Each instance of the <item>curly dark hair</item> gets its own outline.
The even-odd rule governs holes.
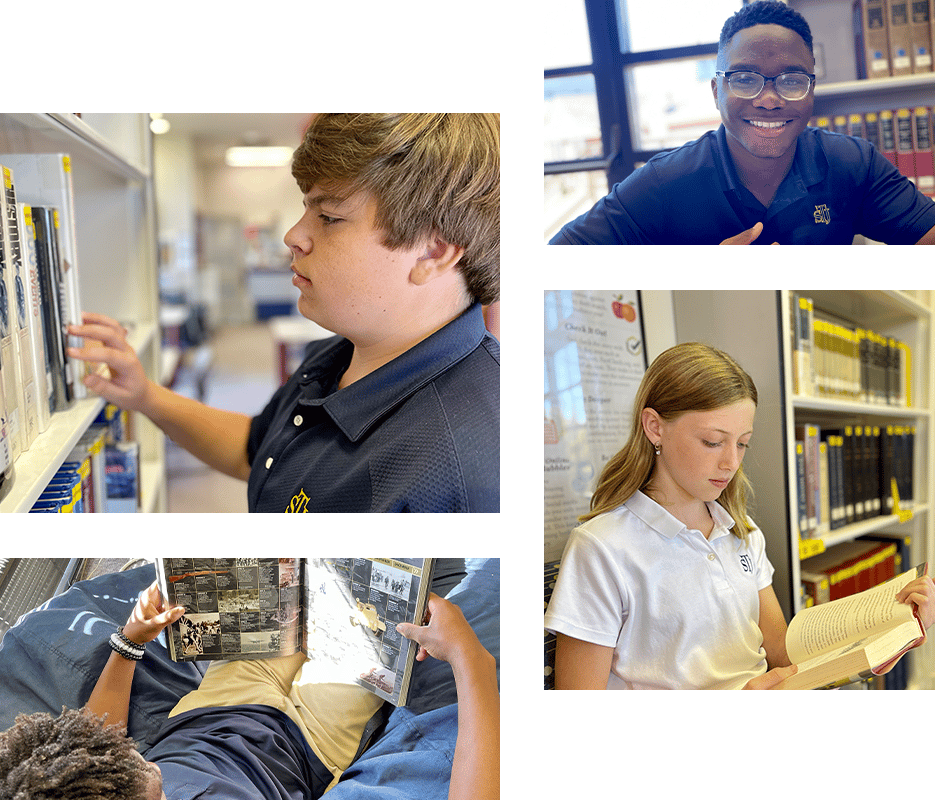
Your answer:
[[[20,714],[12,727],[0,734],[0,797],[10,800],[84,800],[114,798],[130,800],[143,797],[149,780],[145,762],[134,755],[137,746],[119,726],[108,726],[99,718],[80,710],[64,710],[57,719],[46,713]]]
[[[719,55],[736,33],[746,28],[762,24],[773,24],[785,27],[799,34],[807,45],[810,52],[813,52],[813,41],[809,25],[803,16],[783,2],[776,0],[758,0],[746,5],[726,20],[721,30],[718,49]]]

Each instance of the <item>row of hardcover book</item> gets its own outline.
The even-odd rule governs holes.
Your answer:
[[[819,538],[839,528],[873,517],[890,515],[911,509],[914,503],[913,458],[915,428],[908,425],[848,425],[835,429],[822,429],[818,424],[804,424],[796,428],[795,453],[797,481],[797,520],[800,539]]]
[[[899,172],[914,182],[920,192],[935,199],[935,156],[932,151],[935,140],[935,108],[920,105],[915,107],[903,107],[895,109],[881,109],[860,113],[822,115],[811,120],[811,126],[834,132],[866,139],[894,165]]]
[[[801,581],[803,605],[807,607],[828,602],[858,593],[884,582],[901,573],[910,562],[909,541],[904,538],[897,538],[881,535],[864,537],[837,545],[803,561],[801,565]],[[908,686],[909,664],[907,658],[902,658],[888,674],[873,677],[866,688],[881,689],[904,689]]]
[[[67,356],[66,324],[79,322],[81,313],[74,217],[74,200],[70,158],[64,154],[0,154],[3,185],[0,194],[0,363],[0,429],[4,435],[0,447],[0,471],[10,476],[14,462],[50,425],[52,414],[68,409],[74,401],[87,395],[80,377],[84,367]]]
[[[911,348],[905,343],[892,337],[883,336],[869,329],[852,327],[817,317],[812,298],[791,292],[791,349],[793,357],[793,393],[801,397],[816,396],[880,405],[907,407],[911,405]]]
[[[898,76],[932,72],[935,67],[933,63],[933,42],[935,38],[935,0],[855,0],[853,6],[854,15],[855,49],[857,56],[857,74],[859,79]]]
[[[30,510],[31,513],[130,513],[139,511],[140,485],[139,445],[129,439],[127,414],[108,403],[79,440]]]

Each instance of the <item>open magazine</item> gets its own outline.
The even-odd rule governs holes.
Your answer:
[[[423,623],[435,559],[321,558],[161,558],[157,560],[157,579],[167,605],[183,605],[187,613],[166,629],[169,654],[175,661],[249,659],[290,655],[301,650],[328,681],[360,684],[394,705],[405,705],[416,645],[396,632],[396,622]]]
[[[787,653],[792,663],[798,665],[798,672],[774,687],[780,689],[812,689],[833,688],[884,673],[894,665],[906,652],[924,642],[925,630],[911,603],[898,603],[894,598],[902,586],[926,574],[927,565],[923,564],[868,590],[803,610],[794,617],[788,628],[786,638]]]

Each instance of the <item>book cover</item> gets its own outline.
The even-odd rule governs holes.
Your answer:
[[[920,192],[931,198],[935,199],[935,155],[933,155],[933,145],[932,138],[934,110],[923,106],[914,108],[912,115],[913,150],[916,180],[916,185]]]
[[[38,433],[44,432],[48,427],[54,406],[54,397],[51,380],[51,366],[47,357],[43,324],[43,307],[36,251],[36,235],[30,206],[23,203],[17,203],[22,256],[25,275],[27,314],[30,319],[30,351],[28,355],[36,387]]]
[[[36,232],[36,250],[40,289],[43,299],[43,328],[48,358],[52,366],[51,375],[56,411],[64,410],[70,406],[74,398],[72,374],[65,356],[66,341],[65,328],[65,318],[63,309],[64,291],[59,254],[57,229],[55,223],[55,211],[52,207],[31,206],[32,218]]]
[[[18,400],[21,404],[21,446],[23,450],[29,449],[40,430],[39,416],[40,390],[35,375],[33,356],[34,325],[30,305],[30,279],[24,257],[20,220],[13,174],[7,167],[3,167],[3,201],[2,222],[4,247],[9,263],[13,287],[13,300],[17,310],[11,321],[13,329],[14,347],[17,360],[15,372],[19,388]]]
[[[895,116],[893,111],[889,109],[882,109],[879,113],[881,148],[882,154],[896,167],[896,135]]]
[[[276,657],[302,651],[315,665],[316,675],[325,674],[330,681],[357,684],[398,706],[406,703],[412,667],[418,646],[396,633],[397,622],[423,623],[435,559],[299,558],[245,558],[161,559],[157,560],[157,577],[168,605],[185,605],[187,612],[167,629],[168,650],[174,660],[204,660]]]
[[[888,31],[888,38],[890,61],[890,75],[894,77],[912,74],[912,60],[911,51],[912,47],[909,8],[909,0],[886,0]]]
[[[909,108],[899,108],[895,112],[896,154],[896,166],[900,173],[914,182],[916,181],[915,162],[913,147],[912,113]]]
[[[17,289],[9,244],[4,234],[5,226],[5,192],[0,188],[3,195],[0,199],[0,266],[0,378],[6,403],[6,424],[7,440],[13,462],[23,450],[22,418],[23,414],[20,387],[20,363],[17,350],[17,338],[14,332],[18,326],[17,321],[26,312],[20,300],[21,294]],[[4,185],[9,182],[9,170],[3,166]]]
[[[57,209],[60,270],[62,281],[62,316],[66,323],[80,324],[82,307],[80,291],[76,228],[76,218],[71,157],[65,153],[10,153],[0,155],[0,162],[12,168],[17,180],[19,200],[33,206],[49,206]],[[70,370],[75,376],[83,375],[84,363],[68,358]],[[81,380],[76,380],[73,389],[75,397],[79,399],[86,396],[87,391]],[[75,346],[80,346],[80,342],[74,341]]]
[[[888,31],[885,0],[855,0],[854,7],[855,48],[857,56],[857,73],[859,79],[886,77],[890,75]]]
[[[912,63],[912,70],[914,74],[931,72],[933,68],[932,50],[933,46],[931,24],[931,0],[910,0],[910,43]]]

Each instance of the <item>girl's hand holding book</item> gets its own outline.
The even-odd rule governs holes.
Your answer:
[[[930,576],[926,575],[909,582],[897,593],[896,600],[903,603],[910,602],[914,604],[925,629],[929,628],[935,621],[935,584]]]

